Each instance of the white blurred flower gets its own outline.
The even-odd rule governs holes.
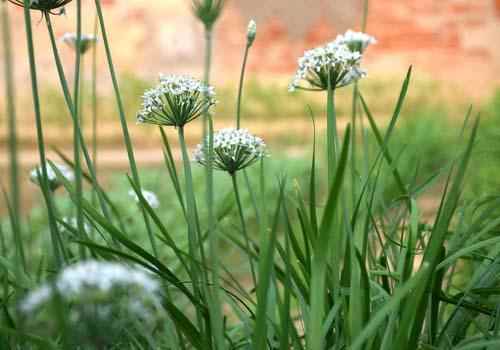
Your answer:
[[[225,128],[217,132],[213,136],[213,159],[212,164],[215,169],[226,171],[233,175],[237,171],[249,166],[267,155],[266,150],[266,145],[262,139],[251,134],[248,130],[244,129]],[[199,144],[194,152],[193,157],[195,161],[203,165],[207,165],[208,151],[207,146],[207,142]]]
[[[78,230],[78,225],[77,218],[75,217],[63,217],[62,220],[66,225],[76,230]],[[91,234],[92,229],[90,225],[87,221],[84,221],[83,225],[85,233],[89,234],[90,232]],[[66,231],[70,231],[64,225],[60,224],[59,225],[59,230],[63,232]]]
[[[334,41],[325,45],[306,51],[303,56],[298,61],[298,69],[289,87],[289,91],[293,91],[298,88],[309,89],[321,91],[328,89],[328,84],[333,89],[339,88],[347,85],[365,76],[367,72],[359,67],[362,56],[359,52],[352,52],[347,45]],[[302,81],[309,83],[311,87],[303,87],[300,85]]]
[[[97,41],[97,37],[91,34],[82,34],[81,33],[79,49],[80,47],[80,53],[83,54],[89,50]],[[61,40],[72,48],[76,51],[77,49],[77,34],[75,33],[65,33],[61,38]]]
[[[144,198],[151,208],[156,209],[161,205],[157,196],[154,192],[143,190],[142,189],[142,194]],[[137,195],[134,190],[129,190],[128,194],[139,204],[140,203],[139,198]]]
[[[170,126],[181,127],[198,117],[216,103],[215,96],[215,91],[213,87],[207,86],[200,81],[187,76],[171,75],[160,75],[160,80],[157,86],[144,92],[142,107],[137,116],[137,123],[146,123],[165,126]]]
[[[58,179],[57,174],[49,163],[47,161],[46,165],[47,171],[47,177],[50,189],[53,191],[64,184]],[[53,163],[54,165],[66,180],[72,182],[75,178],[73,171],[68,167],[66,165]],[[30,172],[30,179],[34,184],[40,185],[40,180],[43,175],[41,165]]]
[[[132,288],[137,288],[137,295],[138,299],[146,297],[158,304],[160,299],[160,286],[157,280],[152,277],[147,271],[139,267],[132,267],[119,263],[88,260],[71,265],[63,269],[52,284],[45,284],[33,291],[29,293],[20,305],[20,309],[25,313],[33,312],[54,297],[56,292],[64,302],[76,302],[81,298],[86,299],[89,292],[92,293],[98,291],[104,293],[108,293],[114,288],[119,287],[132,293]]]
[[[335,41],[340,44],[344,44],[348,46],[350,50],[356,52],[363,53],[368,46],[377,43],[377,41],[374,37],[362,32],[356,32],[351,30],[347,30],[343,35],[338,35]]]

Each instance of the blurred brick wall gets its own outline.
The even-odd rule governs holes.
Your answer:
[[[413,64],[418,71],[437,79],[457,81],[477,92],[477,87],[500,82],[500,0],[371,0],[367,31],[376,36],[380,42],[368,51],[365,63],[371,72],[401,76],[409,65]],[[221,21],[216,25],[215,78],[219,80],[234,80],[238,73],[245,42],[246,24],[251,17],[258,21],[258,37],[249,62],[249,69],[260,76],[289,75],[294,70],[297,58],[306,49],[330,40],[348,28],[359,29],[361,20],[362,0],[230,0]],[[154,77],[159,72],[183,72],[200,75],[203,58],[203,38],[201,25],[192,17],[189,0],[166,0],[156,1],[134,0],[103,0],[105,15],[115,61],[120,72],[131,71],[143,77]],[[37,12],[33,14],[37,53],[41,79],[55,79],[55,72],[45,25]],[[25,81],[28,74],[21,8],[10,7],[15,31],[16,73],[20,81]],[[54,24],[58,35],[74,30],[74,4],[69,4],[66,16],[54,18]],[[85,2],[84,28],[87,32],[92,30],[94,21],[92,2]],[[61,53],[70,73],[73,61],[73,53],[61,44]],[[103,77],[107,76],[105,61],[100,59]]]

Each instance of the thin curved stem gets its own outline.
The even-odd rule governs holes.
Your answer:
[[[241,105],[243,89],[244,81],[245,74],[248,57],[250,47],[251,46],[247,44],[245,48],[244,56],[241,70],[240,77],[238,93],[237,104],[236,123],[237,129],[239,129],[241,125]]]

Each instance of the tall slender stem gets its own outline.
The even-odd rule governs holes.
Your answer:
[[[95,169],[96,175],[98,172],[97,154],[98,142],[97,115],[98,111],[97,90],[97,44],[92,47],[92,80],[91,85],[92,93],[92,132],[92,157]],[[94,24],[94,37],[97,38],[98,30],[98,20],[96,16]]]
[[[139,189],[141,191],[141,184],[134,153],[130,135],[127,124],[125,111],[114,66],[110,47],[106,29],[100,0],[95,0],[95,5],[100,26],[100,30],[104,44],[108,67],[111,77],[120,119],[123,136],[133,180]],[[154,254],[157,256],[157,250],[154,236],[152,233],[151,224],[144,208],[141,208],[145,224]]]
[[[185,140],[184,127],[177,127],[182,156],[184,170],[187,212],[188,236],[190,253],[192,257],[191,262],[191,276],[196,297],[201,297],[200,284],[200,272],[197,263],[199,255],[199,245],[203,243],[198,240],[197,225],[196,204],[194,194],[194,189],[190,161]],[[202,318],[198,308],[196,307],[199,325],[201,328],[202,322]]]
[[[243,90],[244,80],[246,68],[248,57],[250,46],[251,45],[246,44],[245,49],[242,67],[241,69],[239,85],[238,92],[237,104],[236,123],[237,128],[239,129],[241,125],[241,103]]]
[[[1,13],[4,54],[4,67],[5,81],[6,103],[6,114],[8,118],[9,140],[10,184],[10,200],[12,204],[13,214],[11,218],[12,229],[16,246],[16,256],[18,260],[18,267],[22,267],[26,272],[26,264],[24,250],[22,241],[21,220],[21,188],[19,178],[19,168],[17,138],[17,132],[14,85],[12,54],[12,46],[9,14],[6,1],[1,1]]]
[[[60,268],[63,264],[63,257],[61,250],[59,233],[56,221],[55,210],[51,191],[49,190],[48,179],[48,175],[44,137],[42,120],[41,116],[40,101],[38,87],[38,82],[35,57],[35,50],[33,40],[33,36],[30,11],[30,0],[24,0],[24,15],[30,71],[32,93],[36,127],[37,131],[37,140],[41,170],[41,182],[42,193],[46,203],[51,234],[52,245],[57,266]]]
[[[245,241],[246,248],[250,266],[253,284],[255,286],[257,285],[256,282],[257,281],[254,266],[252,261],[250,240],[247,232],[245,220],[238,187],[237,181],[236,174],[231,174],[231,177],[236,200],[237,204],[240,221],[243,234]]]
[[[338,143],[337,122],[335,108],[335,92],[333,88],[329,85],[327,92],[327,146],[328,168],[328,180],[329,184],[333,184],[333,177],[335,173],[336,165]]]

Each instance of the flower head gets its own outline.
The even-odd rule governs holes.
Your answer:
[[[362,54],[369,45],[375,44],[378,42],[374,37],[362,32],[356,32],[351,30],[347,30],[343,35],[338,35],[335,41],[340,44],[344,44],[348,46],[350,50],[354,52],[358,52]]]
[[[216,169],[226,171],[233,175],[237,171],[247,167],[251,165],[260,159],[266,156],[266,145],[262,139],[251,134],[248,130],[244,129],[225,128],[217,132],[213,136],[213,157],[212,166]],[[195,161],[203,165],[207,165],[208,154],[207,143],[197,145],[193,156]]]
[[[255,40],[257,32],[257,25],[255,21],[256,20],[251,20],[248,25],[247,32],[247,45],[250,46],[252,45]]]
[[[146,123],[167,126],[181,127],[198,117],[216,103],[214,88],[206,85],[199,81],[190,77],[174,75],[161,75],[160,80],[158,85],[144,93],[142,107],[137,116],[137,123]]]
[[[221,13],[224,6],[225,0],[192,0],[192,5],[193,11],[196,17],[203,23],[206,28],[210,30],[220,16]]]
[[[64,6],[71,2],[73,0],[28,0],[30,9],[37,10],[44,12],[50,13],[55,15],[59,15],[64,13]],[[25,0],[7,0],[10,2],[18,6],[25,7]],[[54,11],[59,8],[59,11]]]
[[[139,325],[143,327],[145,331],[150,331],[155,328],[162,314],[160,284],[150,273],[140,267],[135,267],[113,262],[105,262],[93,260],[88,260],[71,265],[65,268],[58,274],[53,282],[44,284],[30,293],[21,301],[19,308],[28,326],[39,332],[56,332],[54,321],[57,317],[54,313],[63,308],[67,311],[67,331],[71,332],[72,338],[79,346],[91,341],[97,337],[100,342],[113,344],[122,337],[129,336],[131,330]]]
[[[323,46],[312,49],[305,52],[303,57],[298,60],[298,69],[289,87],[290,92],[298,88],[302,88],[300,84],[302,80],[308,82],[313,90],[327,90],[329,85],[333,89],[339,88],[347,85],[365,76],[366,72],[360,68],[360,63],[362,56],[359,52],[352,52],[347,45],[333,41]]]
[[[156,194],[150,191],[142,190],[142,195],[148,204],[151,208],[156,209],[160,206],[160,203],[158,198]],[[139,204],[141,203],[140,202],[139,198],[135,192],[134,190],[130,190],[128,193],[130,197],[131,197]]]
[[[90,35],[84,34],[81,35],[79,45],[78,45],[78,38],[76,33],[65,33],[60,39],[76,51],[77,50],[77,46],[79,46],[79,50],[81,54],[86,53],[97,41],[97,37],[93,35],[89,34]]]
[[[54,191],[63,185],[63,182],[58,177],[56,172],[49,163],[46,163],[47,175],[48,184],[50,189]],[[74,181],[74,174],[72,170],[68,167],[62,164],[53,164],[57,169],[67,181]],[[43,175],[41,165],[30,172],[30,179],[34,184],[40,185],[40,180]]]

